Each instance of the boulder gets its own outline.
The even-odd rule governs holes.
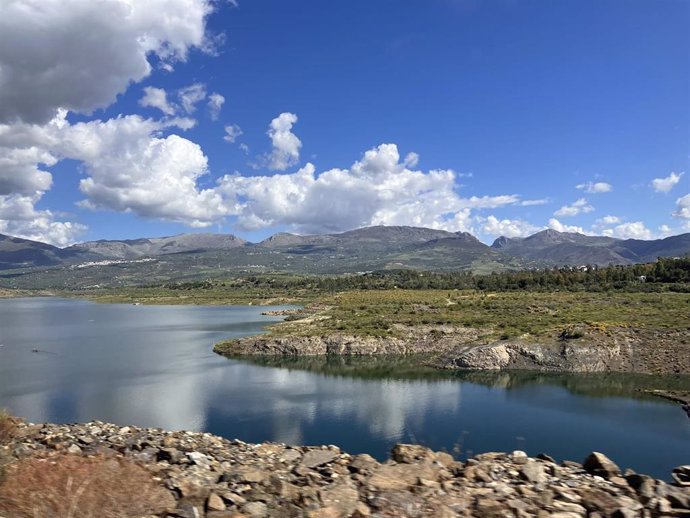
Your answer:
[[[308,468],[315,468],[322,465],[329,463],[333,461],[338,457],[338,453],[330,450],[313,450],[306,453],[302,458],[301,465],[302,465]]]
[[[524,464],[520,470],[520,474],[521,478],[531,483],[535,484],[539,484],[545,482],[547,478],[543,468],[540,464],[534,461],[529,461],[525,464]]]
[[[208,511],[223,511],[226,509],[226,505],[221,497],[214,493],[211,493],[207,500],[206,507]]]
[[[690,465],[682,465],[684,466],[679,466],[673,469],[672,473],[672,477],[677,485],[685,487],[690,487]]]
[[[338,516],[348,517],[352,515],[358,506],[359,500],[359,495],[357,489],[350,483],[340,483],[332,486],[319,492],[320,498],[324,506],[333,508],[338,512]]]
[[[621,471],[620,469],[616,464],[603,454],[598,452],[592,452],[585,460],[582,467],[589,473],[596,476],[599,476],[608,480],[609,479],[614,476],[620,475]]]
[[[402,463],[411,464],[422,460],[431,459],[434,457],[434,453],[429,449],[420,445],[404,444],[396,444],[391,451],[391,458],[397,462]]]

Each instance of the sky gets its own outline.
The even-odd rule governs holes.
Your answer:
[[[276,232],[333,233],[371,225],[410,225],[471,232],[488,244],[498,236],[521,237],[547,228],[623,238],[653,239],[690,231],[690,21],[690,2],[681,0],[255,0],[1,0],[0,5],[0,233],[66,246],[79,241],[163,236],[189,232],[223,232],[256,242]]]

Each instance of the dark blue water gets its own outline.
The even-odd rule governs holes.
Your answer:
[[[485,451],[523,449],[534,455],[542,451],[560,459],[582,460],[591,450],[603,451],[621,465],[665,479],[673,466],[690,463],[690,421],[677,404],[641,395],[636,388],[690,388],[690,377],[660,378],[641,376],[577,376],[526,374],[445,373],[413,367],[411,360],[373,359],[228,360],[212,353],[212,345],[220,339],[256,333],[276,319],[260,315],[267,307],[241,307],[99,305],[83,301],[46,298],[0,300],[0,406],[32,421],[74,422],[96,419],[124,424],[205,431],[247,441],[277,441],[295,444],[335,444],[353,453],[367,452],[382,459],[397,441],[412,441],[464,455]]]

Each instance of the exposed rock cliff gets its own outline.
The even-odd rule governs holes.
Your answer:
[[[249,337],[218,343],[213,351],[226,356],[276,355],[290,356],[339,355],[421,355],[426,364],[445,369],[494,370],[525,370],[577,372],[690,373],[690,330],[632,330],[625,328],[609,328],[604,331],[589,327],[580,339],[556,338],[537,341],[527,335],[519,339],[482,343],[480,331],[467,328],[452,329],[426,330],[396,337],[358,337],[350,335],[308,336],[267,336]]]

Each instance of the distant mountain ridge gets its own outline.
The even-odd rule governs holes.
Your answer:
[[[61,249],[48,244],[0,235],[0,271],[24,269],[21,273],[0,275],[0,279],[33,276],[41,268],[45,286],[62,285],[69,287],[74,285],[95,286],[220,277],[229,275],[274,272],[328,274],[394,269],[411,269],[440,271],[459,270],[480,273],[564,265],[596,264],[600,265],[650,262],[661,256],[682,256],[690,253],[690,233],[656,240],[627,240],[545,230],[523,238],[498,237],[490,247],[469,233],[405,226],[373,226],[335,234],[309,235],[278,233],[258,243],[250,243],[230,234],[184,234],[166,237],[86,242]],[[64,273],[77,269],[80,275]]]
[[[130,240],[101,240],[74,245],[65,249],[77,253],[94,253],[109,259],[131,259],[177,253],[211,250],[225,250],[242,246],[247,242],[231,234],[198,233],[200,234],[182,234],[174,236],[155,238],[145,238]]]
[[[655,261],[658,257],[680,256],[690,253],[690,233],[683,234],[655,240],[619,239],[603,236],[588,236],[577,233],[566,233],[553,230],[544,230],[524,238],[514,238],[498,237],[491,246],[496,249],[511,256],[541,260],[560,265],[565,264],[573,265],[592,264],[600,265],[641,263]]]

